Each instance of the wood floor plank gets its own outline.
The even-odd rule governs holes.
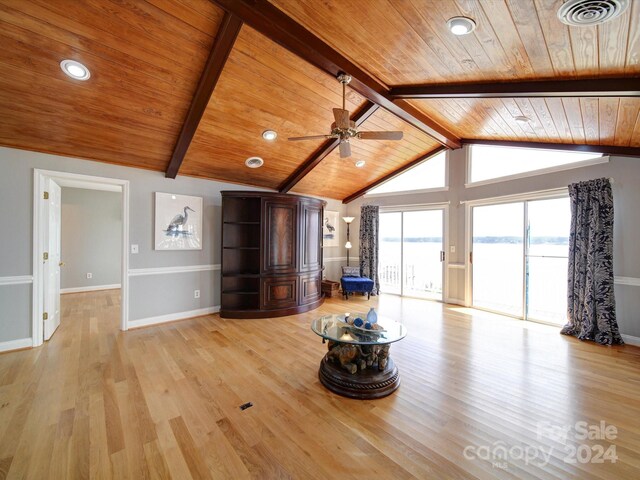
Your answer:
[[[604,347],[559,335],[557,328],[528,323],[460,307],[391,296],[330,299],[316,311],[277,319],[231,320],[212,315],[125,332],[119,331],[120,299],[118,290],[63,295],[61,308],[63,319],[57,332],[42,348],[0,354],[0,478],[44,478],[259,479],[282,478],[307,479],[508,479],[593,480],[636,479],[640,466],[640,349],[632,346]],[[327,348],[308,326],[320,314],[367,311],[370,304],[377,307],[381,320],[390,317],[405,323],[410,334],[390,349],[403,381],[399,390],[382,400],[364,401],[342,398],[324,389],[318,378],[318,366]],[[595,426],[602,421],[618,430],[614,440],[550,437],[544,427],[573,428],[579,420]],[[544,464],[516,458],[468,459],[464,450],[498,446],[550,452]],[[616,463],[566,462],[567,448],[595,448],[598,444],[616,446]],[[250,401],[254,406],[242,411],[239,406]]]

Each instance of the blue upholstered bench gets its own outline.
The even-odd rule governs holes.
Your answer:
[[[342,267],[343,275],[341,278],[341,283],[343,294],[347,300],[350,293],[367,293],[367,297],[369,300],[374,284],[373,280],[366,277],[361,277],[360,274],[359,267]]]

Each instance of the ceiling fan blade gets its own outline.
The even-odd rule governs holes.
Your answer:
[[[348,129],[350,126],[349,111],[342,109],[334,108],[333,111],[335,120],[336,128],[343,129]]]
[[[298,141],[311,140],[320,139],[337,138],[333,135],[316,135],[314,136],[293,137],[288,138],[289,141]]]
[[[403,131],[369,131],[367,132],[358,132],[358,138],[365,140],[401,140],[403,137]]]
[[[342,140],[339,145],[340,158],[346,158],[351,156],[351,150],[350,143],[347,141]]]

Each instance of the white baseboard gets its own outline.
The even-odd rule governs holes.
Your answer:
[[[32,338],[22,338],[24,339],[11,340],[13,341],[0,342],[0,352],[4,352],[14,350],[29,348],[33,346]]]
[[[109,285],[102,285],[94,286],[78,287],[61,289],[60,292],[62,294],[87,292],[105,290],[118,289],[122,288],[120,284],[113,284]]]
[[[197,317],[220,312],[220,306],[213,306],[195,310],[180,312],[135,320],[128,321],[129,329],[137,328],[169,322]]]
[[[626,344],[637,346],[640,346],[640,337],[622,334],[623,335],[621,335]]]

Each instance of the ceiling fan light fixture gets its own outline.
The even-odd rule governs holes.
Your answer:
[[[264,161],[262,158],[255,156],[254,157],[250,157],[245,160],[245,165],[250,168],[258,168],[264,165]]]
[[[62,70],[65,74],[71,78],[76,80],[85,81],[89,79],[91,75],[89,70],[86,66],[81,63],[74,60],[65,59],[60,62],[60,66]]]
[[[276,131],[272,130],[266,130],[262,132],[262,138],[267,141],[274,141],[277,137],[278,136]]]
[[[365,160],[359,160],[355,162],[355,166],[358,168],[360,168],[364,167],[366,163]]]
[[[457,17],[452,17],[447,21],[447,25],[450,31],[455,35],[459,36],[468,34],[472,32],[476,27],[476,22],[472,19],[467,17],[459,16]]]

